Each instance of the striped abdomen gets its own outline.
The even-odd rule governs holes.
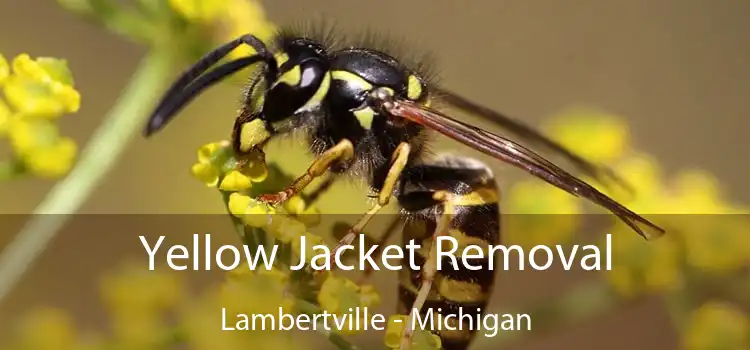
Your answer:
[[[439,220],[448,218],[442,214],[452,208],[454,215],[448,226],[448,232],[442,233],[455,239],[457,243],[456,266],[450,257],[443,257],[440,269],[436,274],[429,296],[421,310],[422,320],[427,319],[427,315],[432,312],[432,320],[442,340],[444,349],[466,349],[471,342],[492,291],[495,279],[494,272],[489,270],[488,246],[498,244],[500,236],[499,208],[498,204],[499,192],[490,171],[479,162],[465,158],[452,157],[441,159],[429,165],[419,166],[405,174],[399,199],[407,217],[403,235],[403,245],[413,239],[422,246],[415,256],[415,264],[421,266],[425,265]],[[406,261],[405,267],[401,272],[399,284],[399,313],[408,314],[411,308],[423,279],[421,271],[410,270]],[[478,270],[470,270],[462,263],[461,254],[464,246],[475,245],[484,249],[484,257],[467,261],[472,266],[484,266]],[[452,195],[453,205],[430,199],[434,193],[443,191]],[[443,251],[451,250],[453,243],[444,240]],[[457,330],[445,329],[446,323]],[[454,315],[444,322],[445,316]],[[477,255],[474,250],[471,255]]]

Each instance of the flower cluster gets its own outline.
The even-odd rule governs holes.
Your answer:
[[[309,228],[317,224],[319,214],[314,207],[309,207],[301,197],[295,196],[286,201],[280,208],[268,205],[255,199],[256,194],[263,192],[262,186],[269,187],[265,180],[274,180],[276,177],[269,177],[269,170],[260,151],[254,154],[244,155],[241,160],[236,159],[228,142],[215,142],[202,146],[198,152],[198,162],[191,167],[192,174],[200,181],[210,187],[217,187],[225,196],[227,209],[231,215],[245,227],[252,229],[254,235],[265,235],[249,239],[255,242],[271,240],[285,251],[288,250],[298,258],[303,255],[309,259],[316,254],[312,251],[301,252],[300,239],[304,235],[308,243],[304,248],[309,249],[318,244],[327,244],[321,236],[309,232]],[[371,285],[359,285],[330,271],[319,272],[303,271],[303,276],[297,275],[295,280],[289,280],[289,271],[281,264],[278,271],[285,276],[286,291],[295,291],[298,298],[305,296],[315,295],[313,302],[319,308],[333,314],[349,313],[352,308],[374,307],[380,303],[380,297]],[[346,329],[339,331],[343,335],[357,333],[356,329]]]
[[[709,301],[702,305],[691,313],[689,317],[685,340],[684,341],[685,349],[691,350],[708,349],[742,349],[750,346],[750,317],[742,312],[738,307],[721,301]]]
[[[110,333],[93,337],[76,330],[71,319],[57,310],[40,310],[23,323],[8,349],[161,349],[187,346],[194,349],[303,348],[297,340],[277,332],[221,332],[219,309],[226,308],[232,313],[274,313],[279,306],[298,314],[343,313],[354,307],[375,307],[381,300],[373,286],[357,284],[333,272],[290,271],[283,261],[269,271],[235,270],[220,284],[199,295],[192,295],[183,283],[170,272],[127,269],[105,279],[102,286],[104,302],[112,318]],[[701,278],[729,278],[745,272],[750,260],[750,236],[742,231],[750,222],[742,215],[713,215],[748,213],[748,209],[728,202],[712,175],[690,169],[672,176],[661,173],[657,161],[633,149],[625,120],[601,111],[571,110],[553,119],[545,129],[559,141],[591,161],[615,165],[615,171],[625,177],[636,190],[636,197],[609,187],[601,189],[639,213],[661,215],[650,219],[667,229],[669,234],[658,241],[646,242],[620,223],[605,227],[614,237],[614,269],[603,276],[608,292],[629,298],[651,293],[691,293],[701,289]],[[77,112],[81,101],[65,61],[48,58],[33,59],[23,53],[9,62],[0,55],[0,137],[7,138],[14,153],[8,162],[0,164],[0,178],[26,173],[44,177],[59,177],[67,172],[75,159],[76,144],[60,134],[55,123],[61,115]],[[108,29],[161,50],[179,52],[178,57],[192,60],[209,49],[248,32],[268,43],[276,29],[257,0],[135,0],[132,5],[114,1],[84,0],[57,0],[68,9],[101,21]],[[319,222],[319,212],[297,195],[276,208],[254,199],[281,180],[259,152],[236,159],[228,142],[214,142],[201,147],[191,173],[207,186],[215,188],[223,195],[226,206],[245,244],[278,244],[285,259],[302,255],[299,238],[305,235],[310,246],[326,243],[324,238],[309,231]],[[544,220],[516,215],[503,229],[504,244],[532,245],[569,242],[580,227],[582,214],[588,211],[583,202],[536,179],[517,183],[508,190],[503,206],[506,213],[546,215]],[[683,342],[687,349],[747,348],[749,340],[748,315],[728,301],[701,301],[693,305],[680,305],[689,311],[685,322]],[[406,315],[394,315],[389,321],[384,341],[388,348],[398,348],[406,325]],[[440,349],[440,338],[428,331],[415,332],[412,349]],[[346,329],[338,334],[323,332],[337,346],[345,343],[340,337],[354,332]],[[241,45],[228,58],[247,55],[251,49]]]
[[[183,327],[185,342],[193,349],[247,349],[250,343],[254,347],[269,349],[279,348],[288,349],[301,348],[300,344],[290,337],[281,332],[277,332],[267,326],[265,332],[258,329],[248,331],[230,332],[223,331],[217,326],[222,324],[221,316],[216,310],[225,309],[228,315],[243,314],[249,315],[266,314],[278,314],[279,306],[287,312],[294,310],[296,306],[296,301],[287,291],[289,284],[289,274],[279,269],[251,271],[243,270],[230,273],[228,280],[218,287],[210,290],[203,297],[203,302],[186,306],[183,315]]]
[[[7,139],[13,152],[11,159],[0,160],[0,178],[10,178],[25,174],[46,178],[57,178],[66,174],[74,163],[77,151],[77,144],[71,138],[61,135],[57,122],[61,116],[79,111],[81,95],[75,90],[72,76],[65,61],[56,58],[42,57],[34,59],[27,54],[19,54],[10,63],[0,54],[0,85],[4,99],[0,97],[0,137]]]
[[[673,176],[663,173],[654,158],[630,146],[627,126],[621,119],[605,113],[576,110],[553,119],[548,129],[561,143],[595,161],[614,165],[613,170],[625,178],[632,186],[635,193],[629,194],[610,187],[600,188],[626,206],[666,229],[668,234],[656,240],[646,241],[632,232],[630,228],[619,222],[607,230],[613,237],[613,268],[603,276],[615,292],[624,297],[633,297],[644,294],[660,294],[673,299],[677,294],[700,295],[704,288],[719,281],[719,287],[730,290],[748,276],[746,269],[750,262],[750,237],[746,229],[750,224],[747,207],[733,203],[724,196],[717,180],[705,171],[692,169],[679,172]],[[684,334],[687,348],[695,349],[716,348],[736,349],[748,346],[747,314],[722,302],[708,302],[694,311]],[[688,304],[679,308],[691,308],[696,305]],[[593,141],[598,147],[589,147]]]
[[[276,29],[274,25],[267,19],[263,8],[258,1],[236,0],[211,0],[207,1],[195,0],[169,0],[169,5],[179,16],[193,24],[208,26],[217,26],[216,41],[227,41],[248,33],[252,33],[263,41],[268,42],[274,34]],[[235,58],[245,56],[252,53],[250,48],[243,46],[233,51],[229,56]]]
[[[168,48],[182,58],[192,62],[219,43],[223,43],[251,32],[263,41],[268,43],[276,32],[276,28],[267,18],[260,1],[254,0],[135,0],[136,4],[130,4],[126,2],[91,0],[57,0],[63,7],[85,18],[101,24],[110,30],[136,42],[152,47]],[[229,54],[230,58],[242,57],[253,52],[248,46],[241,46]]]
[[[246,349],[249,343],[264,349],[279,348],[289,349],[302,348],[293,339],[278,332],[257,330],[232,332],[221,331],[221,314],[216,311],[226,308],[228,313],[258,314],[277,313],[280,306],[292,310],[295,301],[284,294],[289,274],[274,270],[253,273],[233,272],[228,275],[224,283],[197,294],[189,293],[186,285],[175,272],[166,268],[147,271],[138,265],[126,265],[120,269],[112,272],[102,282],[101,289],[104,303],[108,310],[110,331],[94,335],[79,331],[71,318],[62,311],[54,309],[40,309],[30,314],[20,325],[10,342],[3,341],[3,349],[76,350],[109,348],[116,349],[164,349],[186,346],[192,349],[205,350],[218,348],[232,350]]]
[[[406,329],[408,322],[408,315],[394,315],[389,318],[386,330],[385,341],[386,346],[391,349],[399,349],[400,347],[402,336]],[[439,336],[431,332],[417,328],[413,334],[412,345],[412,349],[417,350],[435,350],[442,349],[442,342]]]

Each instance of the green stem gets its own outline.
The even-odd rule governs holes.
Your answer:
[[[9,293],[20,278],[61,228],[89,197],[101,181],[112,169],[129,142],[140,130],[149,111],[171,72],[171,56],[165,52],[150,52],[141,63],[128,86],[82,152],[79,160],[74,168],[66,178],[56,184],[43,201],[34,211],[30,220],[0,255],[0,301]]]

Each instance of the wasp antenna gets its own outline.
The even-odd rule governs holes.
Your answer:
[[[206,89],[230,75],[254,63],[261,61],[262,57],[256,55],[240,58],[219,66],[208,73],[201,76],[182,90],[172,95],[169,99],[165,99],[154,112],[149,120],[144,132],[145,136],[149,136],[160,129],[185,106]]]
[[[262,61],[266,62],[266,76],[275,76],[278,68],[276,61],[263,42],[255,36],[247,34],[222,45],[208,53],[181,74],[165,93],[159,104],[151,115],[144,130],[144,136],[148,137],[162,128],[172,119],[179,110],[204,90],[227,76],[236,72],[256,62]],[[225,57],[233,50],[243,44],[247,45],[255,50],[256,54],[242,58],[223,64],[205,75],[200,76],[212,66]]]

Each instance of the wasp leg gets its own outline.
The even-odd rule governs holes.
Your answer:
[[[380,258],[383,250],[384,246],[383,246],[397,230],[396,230],[401,222],[400,218],[396,217],[390,224],[383,235],[376,241],[377,247],[373,254],[376,258]],[[364,271],[358,282],[361,285],[366,283],[369,279],[374,270],[369,264]]]
[[[321,176],[327,172],[331,166],[338,162],[347,161],[351,160],[354,155],[354,149],[352,144],[349,140],[345,139],[326,151],[315,159],[308,169],[305,174],[298,178],[287,188],[277,193],[260,195],[258,199],[269,204],[275,205],[283,202],[295,195],[300,193],[315,179]]]
[[[422,269],[421,278],[421,283],[415,299],[411,307],[407,322],[402,338],[400,346],[401,350],[409,350],[414,332],[414,320],[417,314],[419,314],[430,293],[437,271],[437,246],[436,244],[438,237],[447,235],[449,226],[455,213],[455,208],[450,193],[442,191],[437,191],[433,196],[434,199],[442,202],[444,210],[436,226],[429,252]]]
[[[330,189],[333,184],[340,178],[340,174],[333,174],[329,173],[320,185],[308,194],[303,194],[303,198],[305,201],[305,203],[308,207],[314,205],[315,202]]]
[[[357,236],[364,228],[374,215],[378,213],[382,208],[388,204],[395,190],[397,182],[406,166],[411,150],[409,143],[401,143],[395,150],[389,170],[385,179],[384,184],[378,195],[377,203],[356,223],[338,243],[336,247],[332,250],[332,256],[343,246],[351,244]]]

